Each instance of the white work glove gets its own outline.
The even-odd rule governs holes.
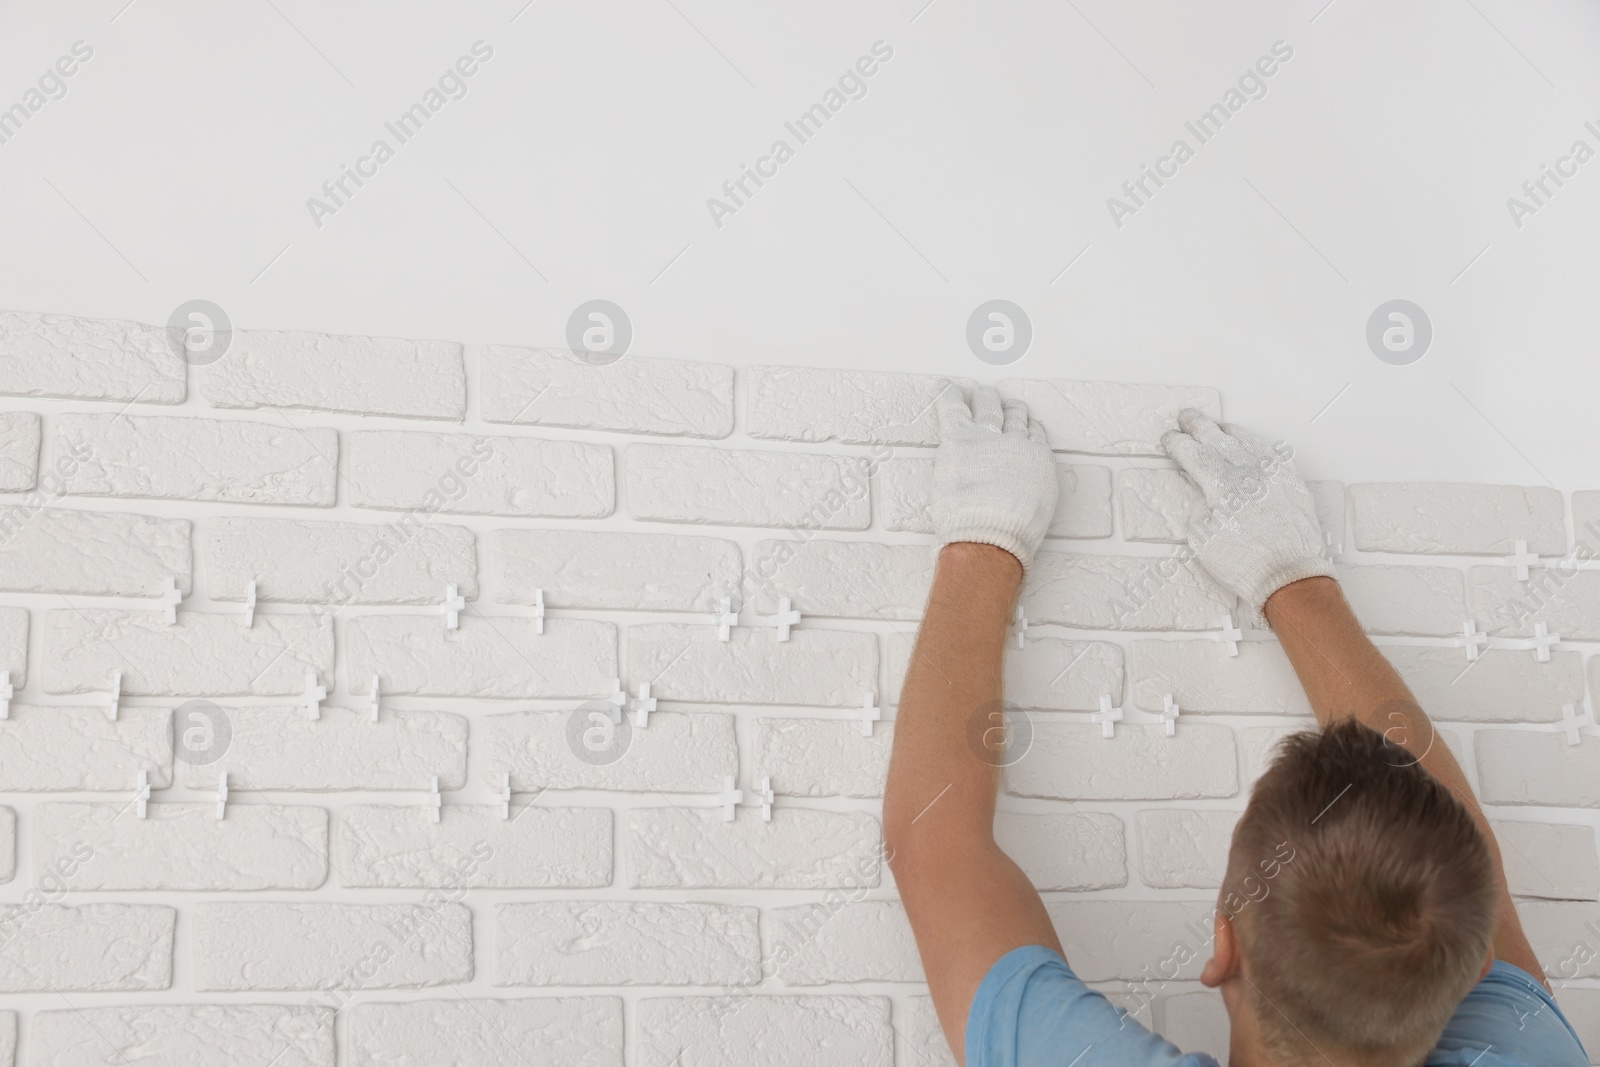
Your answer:
[[[1013,554],[1027,571],[1055,511],[1059,492],[1057,465],[1041,424],[1028,418],[1026,405],[1018,399],[1002,402],[993,387],[976,386],[970,408],[953,382],[939,395],[938,408],[941,442],[934,456],[933,491],[929,511],[941,547],[952,542],[975,542],[995,545]]]
[[[1254,625],[1265,628],[1264,604],[1280,587],[1312,576],[1334,576],[1333,566],[1324,556],[1324,542],[1311,494],[1287,454],[1281,454],[1234,426],[1223,428],[1195,409],[1186,409],[1178,415],[1182,432],[1169,431],[1162,436],[1162,446],[1198,486],[1205,497],[1188,517],[1188,541],[1204,568],[1220,584],[1237,595],[1254,616]]]

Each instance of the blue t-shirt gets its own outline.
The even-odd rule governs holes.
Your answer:
[[[965,1038],[967,1067],[1216,1067],[1217,1060],[1205,1052],[1185,1053],[1141,1025],[1075,976],[1059,954],[1044,946],[1026,946],[1011,951],[996,962],[981,983],[970,1008]],[[1426,1067],[1589,1067],[1589,1059],[1577,1037],[1546,989],[1521,969],[1497,960],[1487,975],[1467,994],[1426,1063]]]

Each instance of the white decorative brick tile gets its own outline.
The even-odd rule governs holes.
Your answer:
[[[244,601],[251,581],[257,581],[256,601],[326,604],[439,604],[447,583],[457,584],[460,595],[471,601],[479,596],[472,531],[460,526],[418,521],[371,524],[232,517],[220,517],[203,523],[199,539],[210,598],[222,601]]]
[[[1481,650],[1476,661],[1467,661],[1464,649],[1403,645],[1385,645],[1380,650],[1395,667],[1429,715],[1438,720],[1469,722],[1551,722],[1559,720],[1563,703],[1582,703],[1584,688],[1581,653],[1553,651],[1549,661],[1541,664],[1533,651],[1491,649]]]
[[[888,997],[828,995],[786,996],[760,994],[735,997],[646,998],[637,1003],[637,1067],[794,1067],[892,1067],[894,1037]]]
[[[43,992],[47,993],[160,991],[171,986],[173,933],[176,911],[166,906],[116,903],[96,903],[76,906],[30,903],[0,905],[0,943],[6,947],[0,955],[0,993]]]
[[[299,331],[234,330],[224,356],[198,369],[200,393],[211,406],[223,408],[300,408],[334,412],[459,420],[465,415],[465,380],[462,345],[454,342],[409,340],[383,337],[348,336]]]
[[[187,594],[191,587],[191,521],[121,513],[47,507],[28,511],[20,509],[0,512],[0,588],[8,591],[78,595],[155,597],[161,593],[165,578],[175,578],[179,590]]]
[[[17,819],[15,810],[7,806],[0,806],[0,884],[8,883],[15,877],[17,860]],[[41,870],[41,874],[49,870],[47,866]]]
[[[611,515],[616,499],[612,449],[607,445],[521,437],[369,430],[348,434],[347,498],[354,507],[401,511],[420,516],[438,513],[579,518],[601,518]]]
[[[1182,993],[1160,998],[1161,1024],[1159,1031],[1167,1040],[1186,1052],[1207,1052],[1227,1067],[1230,1047],[1231,1025],[1227,1010],[1220,994],[1212,989],[1200,992]]]
[[[354,887],[468,889],[473,888],[595,888],[610,885],[612,873],[612,812],[606,808],[563,808],[540,806],[539,797],[513,796],[511,818],[504,818],[499,805],[448,805],[437,824],[422,806],[348,805],[339,808],[335,837],[338,852],[333,868],[342,885]]]
[[[1050,902],[1046,906],[1073,972],[1085,981],[1136,980],[1196,980],[1210,954],[1215,902],[1151,900],[1083,900]]]
[[[1161,712],[1164,707],[1164,697],[1171,695],[1183,713],[1260,713],[1312,715],[1312,709],[1285,652],[1277,642],[1240,641],[1237,656],[1231,656],[1222,642],[1205,638],[1188,640],[1134,640],[1129,647],[1129,669],[1133,679],[1134,705],[1146,711]]]
[[[227,770],[230,788],[245,790],[326,791],[427,788],[431,776],[438,775],[442,790],[460,789],[465,782],[468,733],[467,717],[448,712],[382,710],[376,723],[368,710],[321,704],[319,718],[312,720],[303,706],[226,708],[229,735],[221,752],[205,751],[210,762],[186,764],[183,779],[190,788],[215,790],[220,770]],[[185,730],[202,723],[185,719],[195,713],[180,706],[175,710],[180,747]]]
[[[199,991],[234,991],[359,990],[424,987],[468,981],[473,975],[471,912],[464,905],[433,900],[423,903],[353,904],[268,902],[201,902],[188,912],[195,961],[194,986]]]
[[[744,372],[748,430],[751,437],[813,442],[836,440],[852,444],[933,445],[939,444],[937,400],[946,391],[961,399],[960,385],[938,376],[791,367],[755,366]]]
[[[910,1008],[904,1023],[898,1026],[898,1042],[906,1055],[906,1067],[956,1067],[956,1062],[941,1026],[931,997],[923,995],[910,997]]]
[[[1118,502],[1122,517],[1124,538],[1132,541],[1166,543],[1183,543],[1187,541],[1186,520],[1192,507],[1203,499],[1200,490],[1182,471],[1165,468],[1132,468],[1118,473]]]
[[[1097,711],[1101,695],[1111,695],[1115,701],[1123,691],[1123,647],[1107,641],[1074,640],[1029,635],[1020,650],[1013,640],[1007,643],[1004,662],[1004,699],[1008,704],[1027,709],[1073,711]],[[914,645],[915,632],[908,629],[887,635],[890,703],[898,703]]]
[[[1535,902],[1519,902],[1517,909],[1527,936],[1547,976],[1553,979],[1600,979],[1600,904],[1592,902],[1576,903]]]
[[[1557,1002],[1585,1049],[1590,1050],[1600,1048],[1600,988],[1580,987],[1557,980],[1553,982]],[[1591,1054],[1591,1063],[1595,1057]]]
[[[11,682],[14,688],[21,688],[28,680],[27,664],[29,617],[28,609],[16,607],[0,607],[0,670],[9,670]]]
[[[86,1007],[38,1012],[33,1016],[30,1039],[34,1064],[51,1067],[271,1067],[335,1067],[334,1011],[329,1007],[305,1005],[195,1004]]]
[[[1466,616],[1462,572],[1450,568],[1367,564],[1336,566],[1337,578],[1350,605],[1368,633],[1382,635],[1450,636],[1461,634]]]
[[[1203,630],[1219,628],[1221,617],[1235,609],[1233,596],[1224,592],[1193,562],[1184,563],[1172,556],[1126,556],[1092,555],[1046,551],[1037,555],[1020,599],[1030,621],[1090,629],[1139,630]]]
[[[735,450],[700,446],[633,444],[624,450],[625,500],[628,515],[635,519],[682,523],[700,523],[800,529],[864,530],[870,522],[869,465],[866,458],[778,451]]]
[[[1046,533],[1049,538],[1108,538],[1112,534],[1111,470],[1096,464],[1059,464],[1058,469],[1059,502]],[[900,532],[933,533],[933,525],[928,510],[932,489],[933,460],[927,458],[894,456],[880,464],[873,479],[877,485],[877,512],[886,530]]]
[[[1343,483],[1335,481],[1314,481],[1307,481],[1319,523],[1325,534],[1331,534],[1332,541],[1335,546],[1346,543],[1346,489]]]
[[[1531,569],[1529,582],[1518,581],[1513,568],[1498,566],[1479,566],[1468,569],[1467,580],[1471,609],[1480,631],[1508,637],[1526,638],[1534,635],[1536,623],[1545,622],[1549,633],[1559,634],[1567,640],[1600,641],[1600,571],[1556,567]]]
[[[15,1059],[18,1037],[17,1013],[0,1009],[0,1067],[15,1067]]]
[[[1145,883],[1155,888],[1175,889],[1179,888],[1212,889],[1220,887],[1225,875],[1233,830],[1241,812],[1173,808],[1141,810],[1136,814],[1136,831],[1139,843],[1138,872]]]
[[[1051,448],[1062,451],[1117,455],[1164,456],[1160,441],[1161,434],[1176,427],[1178,411],[1193,407],[1215,419],[1221,419],[1220,397],[1215,388],[1054,380],[1008,379],[997,385],[1003,398],[1024,400],[1032,418],[1044,424]]]
[[[1576,546],[1587,546],[1589,558],[1593,558],[1596,554],[1600,554],[1600,490],[1584,490],[1571,493],[1571,505]]]
[[[932,492],[933,459],[929,458],[896,456],[883,462],[878,468],[873,480],[876,485],[876,511],[885,529],[892,532],[933,533],[934,529],[928,510]]]
[[[882,797],[894,733],[893,722],[878,722],[870,736],[862,736],[859,721],[853,719],[761,718],[754,723],[754,780],[770,776],[774,792],[781,795],[816,797],[823,796]]]
[[[733,369],[718,364],[633,356],[602,364],[590,363],[567,351],[488,345],[480,351],[480,387],[483,418],[488,422],[544,425],[649,434],[714,438],[726,437],[733,428]]]
[[[1118,816],[1096,812],[1034,814],[1004,811],[996,813],[993,832],[998,845],[1020,866],[1036,888],[1042,891],[1062,890],[1077,891],[1123,887],[1127,882],[1124,826]]]
[[[757,908],[717,904],[604,901],[547,901],[497,904],[494,910],[496,964],[494,982],[496,986],[681,985],[752,986],[760,981],[761,953]]]
[[[846,901],[834,896],[823,901],[768,909],[762,920],[763,959],[770,960],[777,979],[785,986],[811,986],[838,983],[875,982],[921,982],[925,980],[916,944],[902,905],[897,901]]]
[[[627,810],[623,815],[623,860],[631,888],[728,889],[812,889],[876,887],[879,881],[881,832],[877,819],[861,812],[834,812],[795,808],[775,809],[770,823],[762,820],[759,810],[742,807],[733,822],[725,822],[721,807],[674,807]]]
[[[230,803],[222,820],[216,819],[214,803],[149,803],[146,818],[139,818],[129,803],[45,803],[34,808],[34,867],[46,869],[64,842],[84,843],[93,853],[69,881],[74,890],[156,890],[183,891],[312,890],[324,884],[328,869],[328,815],[324,808]]]
[[[239,615],[178,611],[176,624],[168,625],[157,603],[149,609],[130,611],[96,608],[66,608],[44,613],[44,690],[50,693],[74,694],[107,692],[114,672],[122,671],[122,692],[129,695],[174,696],[198,693],[219,696],[299,694],[304,689],[307,670],[330,680],[335,656],[331,618],[308,614],[258,614],[253,627],[245,628]]]
[[[40,707],[13,703],[7,719],[0,721],[0,792],[87,791],[133,792],[140,770],[146,770],[152,787],[161,788],[171,785],[173,757],[170,710],[162,708],[123,708],[114,722],[104,707]]]
[[[16,311],[0,311],[0,348],[7,356],[0,364],[0,394],[9,395],[178,405],[186,398],[185,364],[170,347],[164,328],[135,322]]]
[[[491,599],[500,604],[534,605],[542,589],[545,606],[552,608],[615,609],[716,612],[724,596],[740,603],[741,553],[737,542],[704,536],[563,530],[498,529],[491,532],[486,539],[488,582]]]
[[[44,462],[60,474],[65,493],[77,495],[328,507],[334,504],[339,445],[337,431],[323,427],[298,427],[259,421],[101,414],[63,413],[52,418],[50,445]],[[61,470],[60,462],[70,458],[78,460],[70,473]]]
[[[1034,717],[1032,745],[1025,756],[1005,769],[1006,790],[1013,795],[1075,800],[1220,798],[1235,796],[1239,787],[1233,730],[1213,724],[1182,723],[1171,738],[1160,725],[1116,724],[1113,738],[1103,738],[1100,725],[1085,723],[1061,723]]]
[[[877,689],[878,663],[877,640],[874,634],[803,626],[791,632],[789,641],[778,641],[775,627],[733,627],[728,641],[719,641],[716,627],[708,625],[652,624],[630,627],[628,635],[628,679],[630,686],[649,681],[654,698],[718,703],[859,706],[864,696]]]
[[[14,492],[32,489],[38,480],[41,445],[41,420],[37,413],[21,411],[0,412],[0,491]]]
[[[1561,732],[1485,729],[1474,734],[1473,745],[1476,756],[1481,799],[1485,804],[1530,805],[1600,809],[1600,736],[1581,735],[1579,745],[1570,745]]]
[[[778,612],[778,597],[789,596],[794,609],[807,616],[840,617],[874,620],[913,620],[921,617],[932,580],[935,558],[927,546],[886,545],[813,539],[759,540],[752,557],[753,610],[760,616]]]
[[[1566,549],[1562,493],[1552,488],[1440,483],[1368,483],[1349,486],[1355,547],[1363,551],[1412,553],[1510,555],[1517,540],[1526,540],[1530,551],[1543,555],[1561,555]]]
[[[1304,728],[1290,727],[1250,727],[1242,730],[1239,741],[1244,765],[1244,778],[1242,784],[1246,793],[1268,768],[1278,752],[1278,747],[1284,738],[1307,729],[1315,729],[1309,722]]]
[[[1600,857],[1597,853],[1594,827],[1587,825],[1496,820],[1491,823],[1500,849],[1513,895],[1552,899],[1593,900],[1600,897]]]
[[[572,619],[548,620],[541,634],[532,618],[463,615],[456,630],[447,629],[442,614],[362,616],[346,622],[344,655],[347,684],[351,692],[368,692],[373,674],[380,675],[382,694],[495,698],[593,698],[606,694],[617,674],[616,627],[611,623]]]
[[[468,1067],[623,1067],[624,1031],[622,1001],[615,997],[531,997],[510,999],[452,998],[400,1002],[361,1002],[351,1009],[347,1035],[352,1067],[393,1067],[409,1063]]]
[[[663,712],[650,713],[646,727],[635,727],[631,711],[614,726],[609,719],[609,704],[579,716],[578,735],[591,728],[626,732],[626,750],[612,762],[604,763],[578,757],[569,741],[573,712],[511,712],[479,717],[475,726],[477,760],[491,786],[498,787],[503,773],[510,773],[513,789],[532,792],[542,789],[599,789],[638,792],[718,793],[726,775],[737,775],[739,768],[733,716],[724,714]],[[598,722],[590,716],[599,715],[605,722]]]

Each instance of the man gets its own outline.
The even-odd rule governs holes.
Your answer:
[[[1494,838],[1461,770],[1400,678],[1363,634],[1328,566],[1309,493],[1288,459],[1190,410],[1162,444],[1205,495],[1190,523],[1190,547],[1210,576],[1271,625],[1297,672],[1323,729],[1294,736],[1256,786],[1235,831],[1202,983],[1219,990],[1231,1021],[1230,1067],[1509,1067],[1583,1067],[1589,1060],[1553,1000],[1512,903]],[[966,1067],[1217,1067],[1211,1055],[1183,1052],[1145,1029],[1074,976],[1040,897],[992,836],[1001,738],[981,718],[1001,700],[1003,648],[1015,598],[1057,503],[1056,461],[1024,406],[980,387],[969,406],[951,394],[942,401],[932,514],[941,544],[936,576],[902,695],[883,812],[891,861],[945,1034]]]

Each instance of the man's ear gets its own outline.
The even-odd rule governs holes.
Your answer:
[[[1206,987],[1216,988],[1240,973],[1242,958],[1240,954],[1236,930],[1231,919],[1219,907],[1214,918],[1213,956],[1204,967],[1200,980]]]

